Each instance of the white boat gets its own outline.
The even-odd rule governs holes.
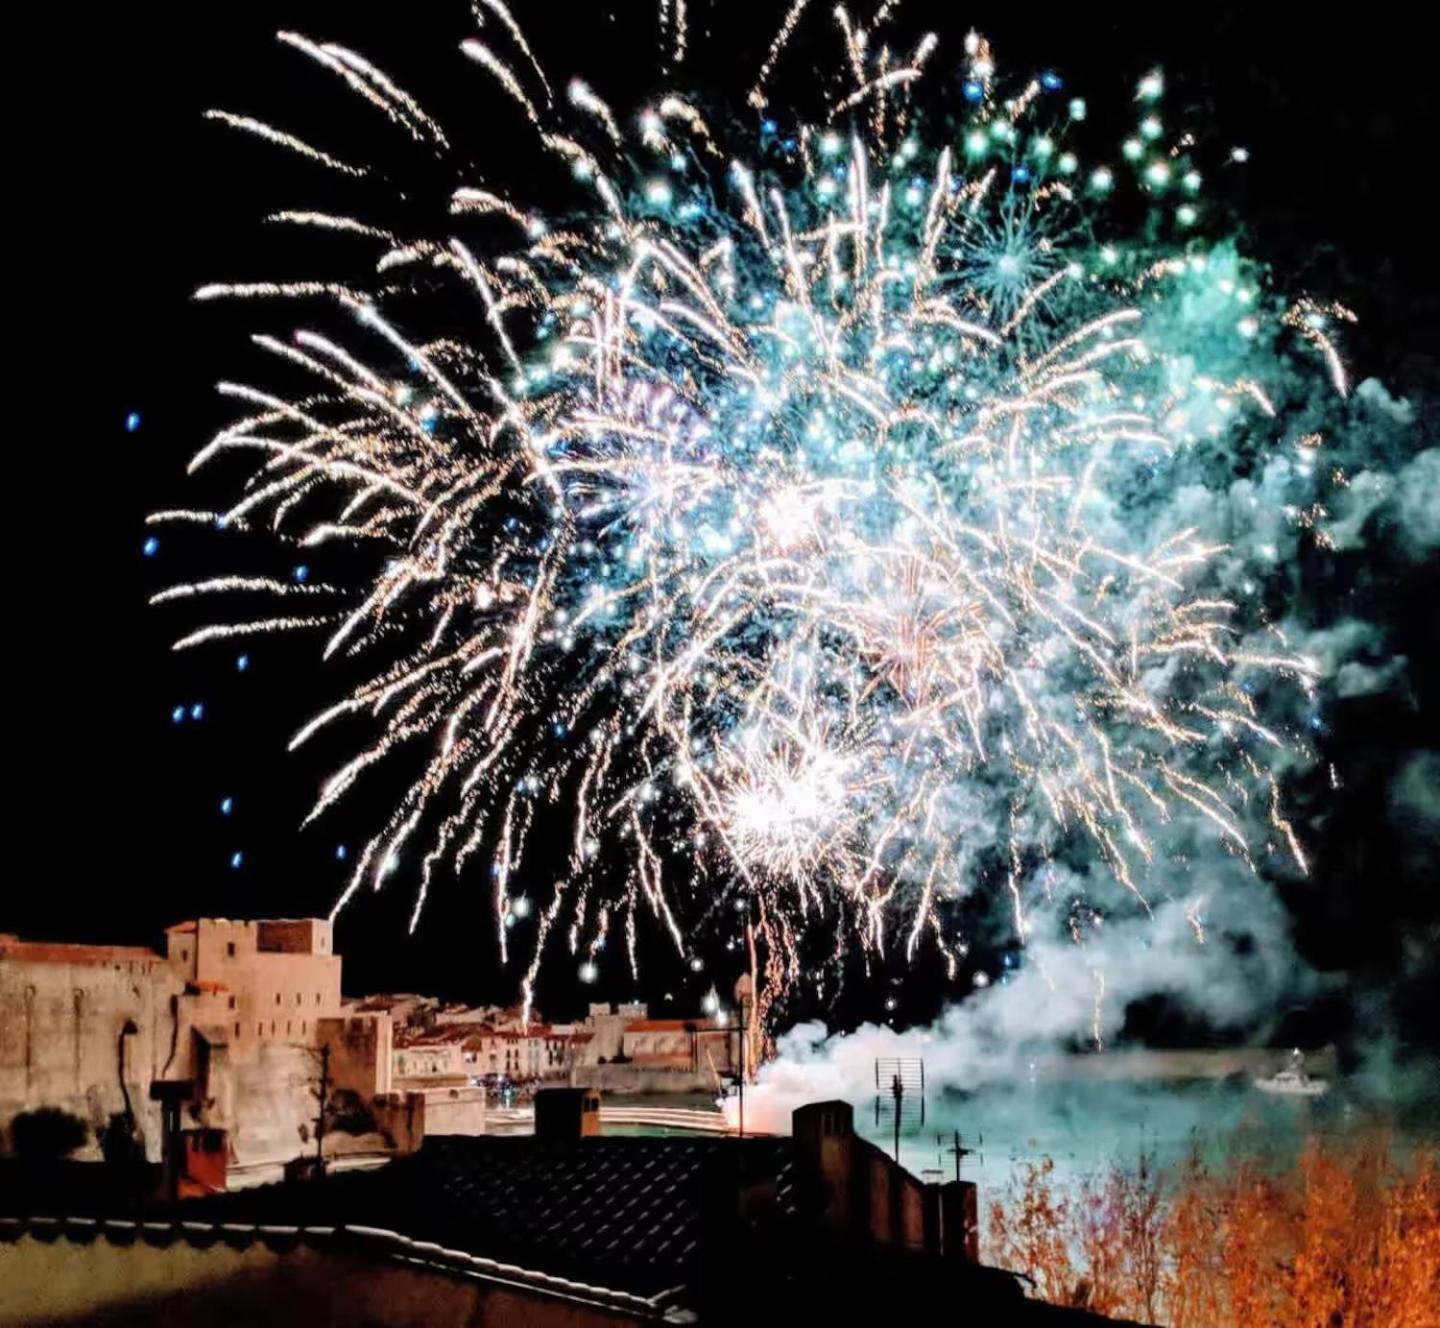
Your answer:
[[[1256,1089],[1270,1094],[1311,1097],[1317,1097],[1327,1093],[1329,1086],[1326,1081],[1313,1079],[1303,1069],[1283,1069],[1269,1078],[1255,1078],[1251,1081]]]

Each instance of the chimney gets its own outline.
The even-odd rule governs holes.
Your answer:
[[[855,1137],[852,1106],[847,1102],[837,1100],[806,1104],[792,1113],[792,1134],[805,1181],[814,1196],[821,1226],[837,1233],[850,1228],[854,1203],[852,1179]]]
[[[943,1257],[949,1260],[979,1263],[978,1236],[978,1195],[975,1183],[961,1180],[945,1183],[940,1189],[940,1212],[941,1246]]]
[[[150,1099],[161,1103],[162,1121],[162,1198],[173,1202],[179,1197],[181,1177],[185,1169],[184,1143],[180,1126],[180,1110],[181,1104],[194,1098],[194,1082],[189,1080],[156,1080],[150,1084]]]
[[[552,1087],[538,1090],[534,1097],[535,1137],[540,1142],[571,1142],[600,1135],[600,1096],[596,1090],[580,1087]]]

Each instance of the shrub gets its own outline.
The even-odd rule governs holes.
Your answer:
[[[16,1115],[11,1124],[12,1149],[16,1156],[31,1162],[57,1161],[69,1156],[86,1144],[89,1138],[89,1128],[82,1119],[59,1108],[43,1107]]]
[[[1209,1167],[1197,1153],[1165,1175],[1146,1157],[1134,1168],[1116,1167],[1067,1193],[1058,1191],[1049,1161],[1022,1166],[1015,1187],[990,1211],[989,1258],[1029,1277],[1046,1300],[1178,1328],[1279,1328],[1291,1325],[1355,1328],[1437,1328],[1440,1299],[1440,1168],[1433,1150],[1406,1156],[1382,1136],[1342,1142],[1309,1140],[1293,1166],[1276,1168],[1243,1148],[1218,1167]]]

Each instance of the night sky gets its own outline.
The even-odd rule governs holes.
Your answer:
[[[476,73],[455,49],[470,29],[464,3],[385,8],[263,0],[242,6],[195,7],[174,27],[142,6],[67,27],[33,50],[43,82],[19,113],[20,163],[10,171],[10,212],[22,229],[8,265],[22,292],[12,389],[21,427],[11,431],[12,582],[19,594],[9,613],[15,748],[9,877],[0,929],[53,938],[147,942],[180,917],[327,913],[347,873],[336,851],[364,843],[364,803],[301,834],[297,829],[326,766],[285,754],[287,736],[336,692],[312,639],[260,640],[176,656],[167,647],[191,620],[144,603],[154,589],[192,574],[216,536],[160,528],[155,556],[144,556],[147,511],[205,501],[183,478],[184,462],[230,414],[212,384],[257,366],[245,334],[283,311],[196,305],[186,297],[201,281],[304,273],[304,247],[259,225],[264,212],[301,202],[290,186],[306,175],[271,151],[199,119],[210,105],[251,113],[341,149],[357,125],[337,93],[271,40],[278,26],[345,43],[372,57],[448,124],[462,123]],[[1245,4],[966,8],[962,22],[933,4],[942,52],[956,52],[970,22],[990,36],[1003,70],[1058,69],[1094,105],[1123,104],[1136,76],[1161,64],[1188,122],[1250,148],[1255,166],[1228,197],[1286,286],[1346,301],[1361,318],[1347,345],[1354,378],[1379,376],[1396,396],[1435,401],[1440,320],[1433,219],[1435,101],[1431,48],[1408,6],[1371,4],[1337,24]],[[1354,1030],[1357,1010],[1386,1009],[1408,1035],[1432,1038],[1440,891],[1435,822],[1395,826],[1389,790],[1405,756],[1439,746],[1438,569],[1388,560],[1382,555],[1300,569],[1318,621],[1358,596],[1392,628],[1388,649],[1409,659],[1405,684],[1334,708],[1320,746],[1345,774],[1343,790],[1298,790],[1317,873],[1286,893],[1301,953],[1337,983],[1293,1024],[1321,1036]],[[419,989],[472,1000],[509,995],[515,978],[497,970],[485,896],[441,879],[416,937],[405,937],[409,892],[367,900],[339,923],[347,989]],[[581,72],[601,91],[651,86],[653,4],[634,4],[615,23],[581,5],[553,7],[566,21],[546,25],[515,5],[552,77]],[[876,1015],[883,994],[899,990],[902,1016],[928,1018],[943,995],[935,964],[900,982],[850,983],[840,1021]],[[563,962],[540,1002],[558,1015],[579,998],[635,995],[620,963],[583,996]],[[755,68],[775,23],[727,17],[719,49]],[[693,1003],[697,987],[657,963],[641,994]],[[257,543],[242,565],[286,577],[297,559]],[[1136,1012],[1155,1035],[1184,1036],[1167,1011]],[[513,162],[514,144],[493,142],[485,160]],[[724,12],[735,17],[763,7],[736,0]]]

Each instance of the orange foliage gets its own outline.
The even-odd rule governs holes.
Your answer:
[[[1294,1167],[1278,1170],[1243,1152],[1215,1170],[1196,1153],[1169,1174],[1160,1174],[1149,1157],[1133,1169],[1117,1167],[1067,1193],[1057,1188],[1049,1160],[1022,1167],[1013,1191],[991,1207],[988,1257],[1028,1277],[1045,1300],[1175,1328],[1440,1328],[1440,1166],[1433,1151],[1402,1160],[1383,1138],[1341,1143],[1310,1139]]]

